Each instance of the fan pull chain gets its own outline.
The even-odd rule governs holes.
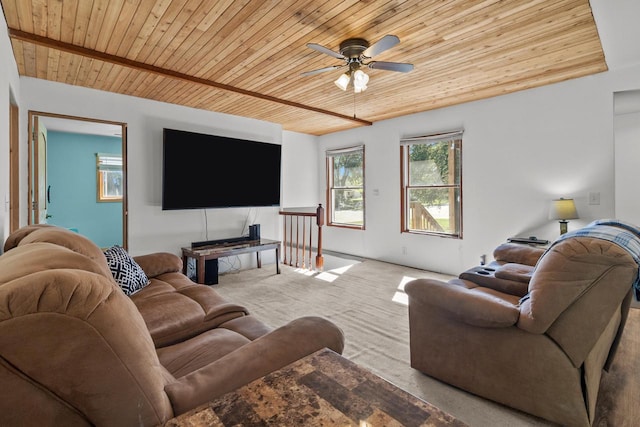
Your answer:
[[[355,120],[356,118],[356,94],[354,90],[353,95],[353,112],[354,110],[353,116]]]

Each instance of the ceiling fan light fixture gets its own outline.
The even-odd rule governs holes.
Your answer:
[[[351,79],[350,73],[348,72],[344,74],[343,74],[334,82],[338,88],[339,88],[344,91],[346,91]]]
[[[367,88],[367,84],[369,80],[369,76],[361,70],[357,70],[354,74],[353,79],[354,92],[359,93],[365,91]]]
[[[329,71],[339,68],[348,67],[348,71],[342,75],[334,82],[341,90],[345,91],[352,82],[354,89],[354,93],[360,93],[366,90],[369,76],[360,69],[361,67],[406,73],[413,70],[413,64],[381,61],[369,61],[375,56],[391,48],[400,42],[399,38],[394,35],[386,35],[371,46],[367,40],[360,38],[349,38],[340,43],[340,52],[335,52],[321,45],[314,43],[307,43],[307,47],[337,59],[345,60],[345,63],[341,66],[336,65],[302,73],[302,75],[311,76],[322,72]]]

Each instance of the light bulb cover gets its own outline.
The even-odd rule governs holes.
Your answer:
[[[355,93],[359,93],[365,91],[367,88],[367,84],[369,80],[369,76],[361,70],[356,70],[353,76],[353,80],[354,90]]]
[[[347,88],[351,79],[349,73],[344,73],[346,74],[343,74],[334,82],[341,90],[346,91]]]

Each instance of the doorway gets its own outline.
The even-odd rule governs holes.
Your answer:
[[[19,127],[19,110],[16,104],[10,102],[10,125],[9,129],[10,153],[10,161],[9,166],[10,174],[9,178],[10,186],[10,201],[9,205],[10,213],[10,234],[19,228],[20,220],[20,205],[19,201],[20,197],[19,178]]]
[[[28,178],[28,224],[46,223],[71,229],[87,237],[102,248],[118,245],[128,249],[127,217],[127,176],[126,159],[127,125],[123,123],[43,112],[29,111]]]

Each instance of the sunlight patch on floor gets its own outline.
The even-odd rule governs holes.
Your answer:
[[[330,270],[329,271],[336,274],[343,274],[350,269],[353,265],[354,264],[350,264],[339,268],[335,268]]]
[[[312,276],[317,273],[313,270],[311,270],[303,268],[296,268],[294,271],[294,272],[305,275],[306,276]]]
[[[341,275],[348,271],[356,262],[344,266],[331,269],[325,272],[320,272],[316,277],[317,279],[329,282],[333,282]]]
[[[415,278],[408,276],[404,276],[400,281],[399,285],[397,287],[398,291],[395,292],[392,298],[392,302],[398,303],[403,305],[408,306],[408,295],[404,292],[404,288],[407,283],[415,279]]]
[[[406,293],[402,292],[395,292],[395,293],[392,299],[392,302],[398,303],[403,305],[408,306],[408,296]]]
[[[336,280],[339,276],[333,274],[329,272],[321,272],[314,278],[328,282],[332,282]]]
[[[294,272],[312,277],[313,275],[317,279],[330,283],[336,280],[341,275],[345,273],[354,265],[359,263],[359,261],[335,257],[328,257],[326,265],[332,267],[324,271],[320,271],[304,268],[295,268]]]

